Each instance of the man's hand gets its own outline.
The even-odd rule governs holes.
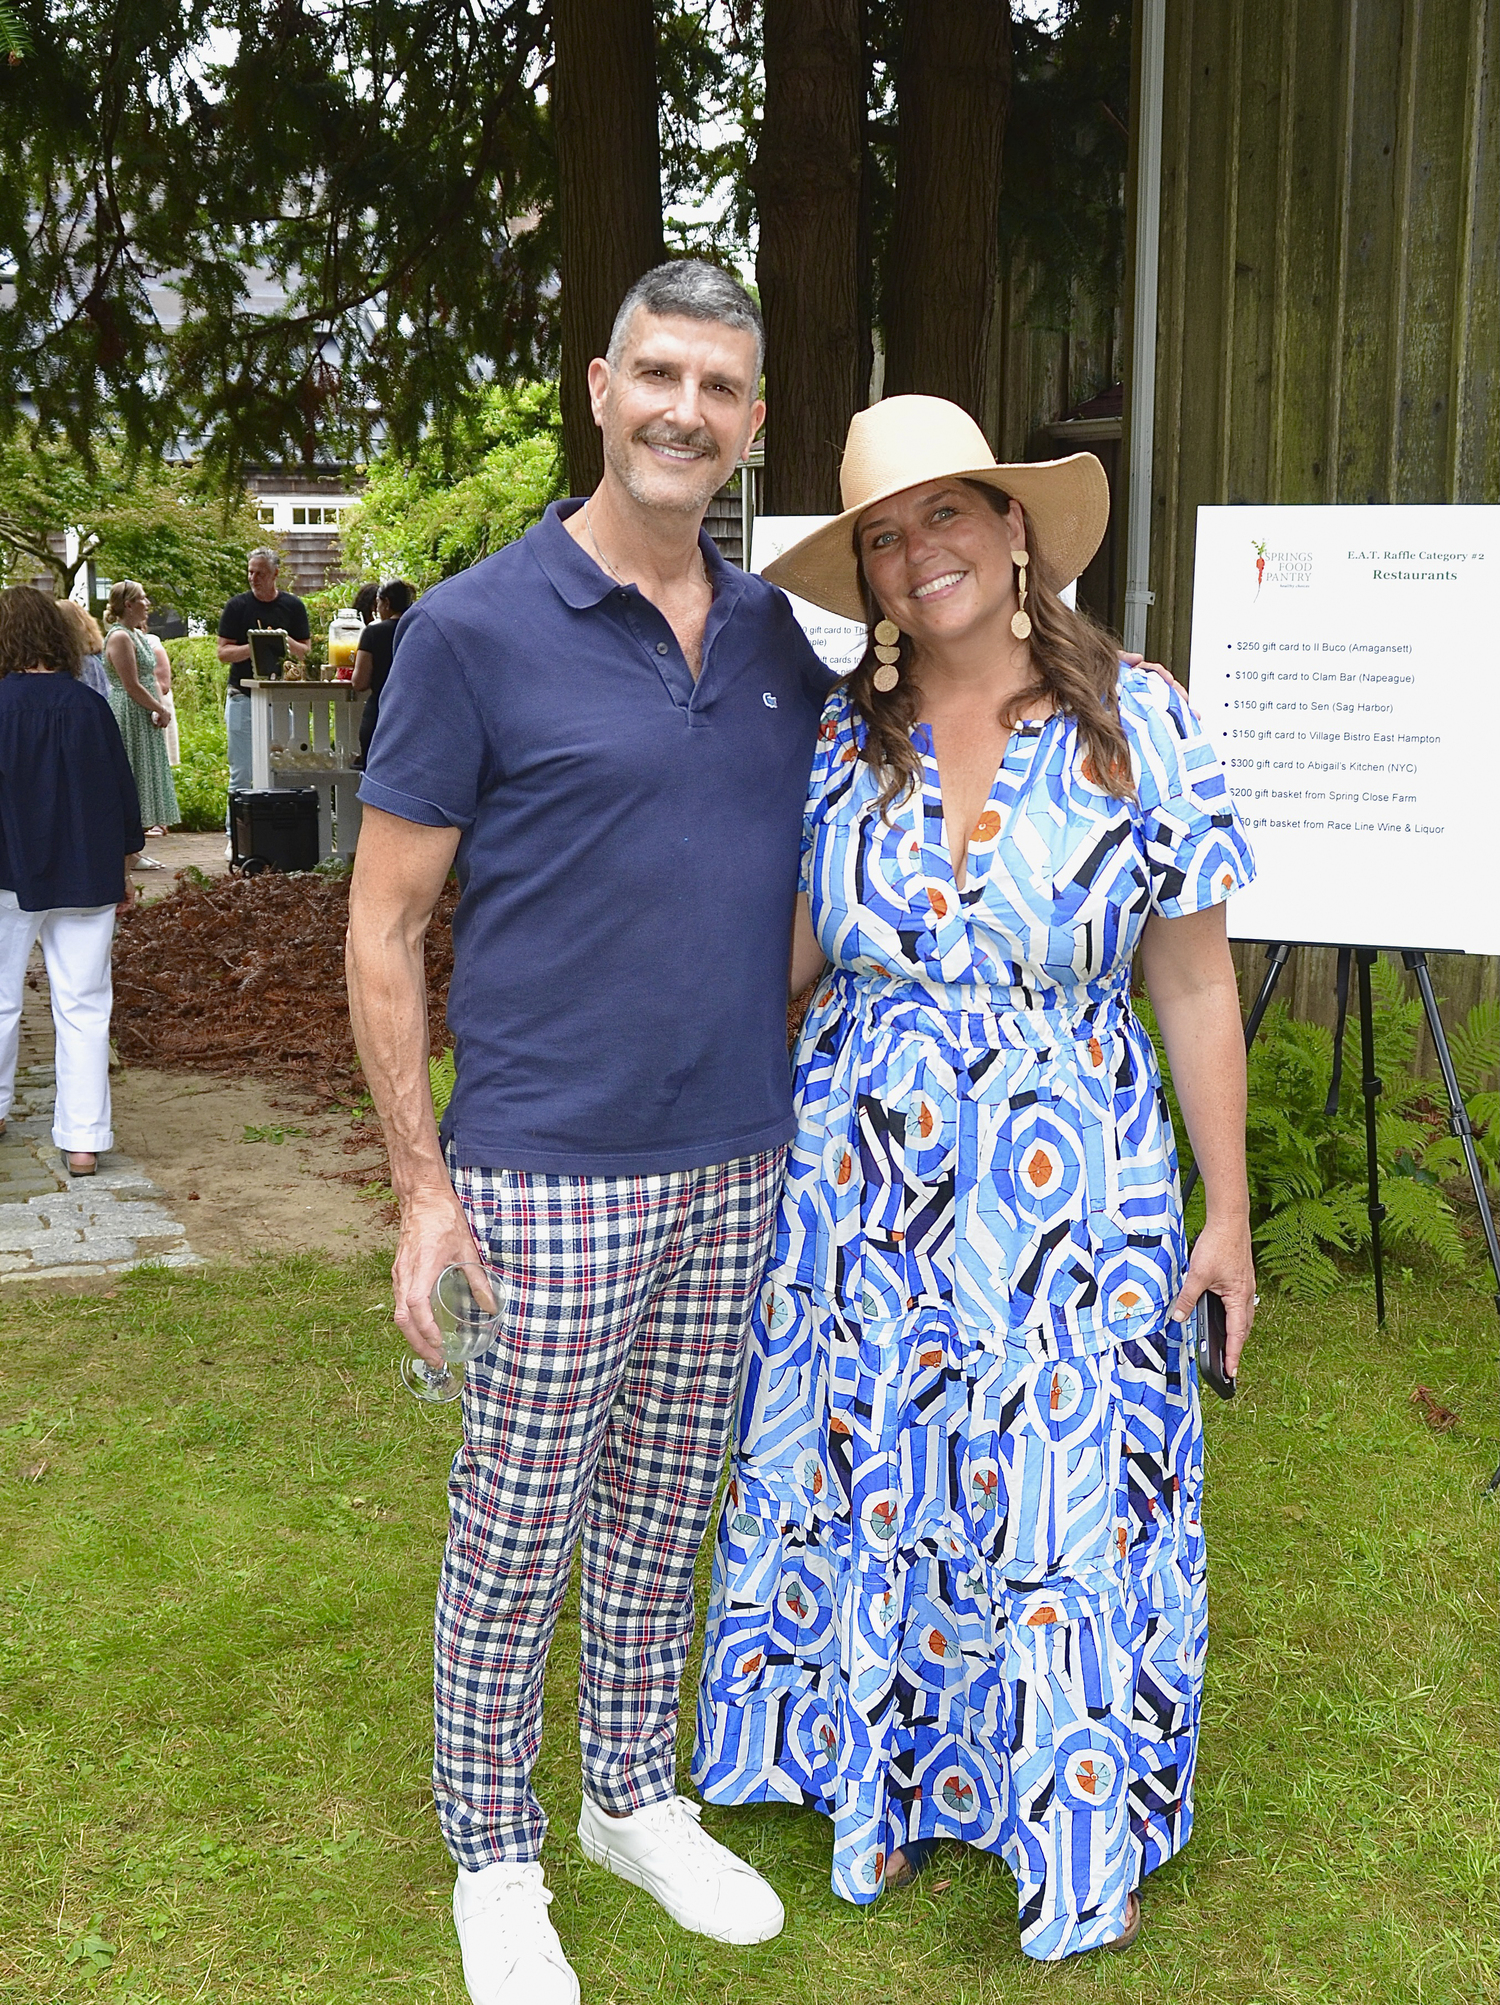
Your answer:
[[[1120,659],[1135,667],[1141,667],[1163,679],[1182,697],[1185,702],[1189,700],[1186,688],[1178,682],[1162,664],[1146,661],[1143,656],[1132,654],[1122,654]]]
[[[139,888],[132,881],[129,873],[135,866],[139,852],[126,858],[126,871],[125,894],[115,907],[116,916],[121,919],[129,912],[139,895]]]
[[[399,1244],[393,1267],[394,1319],[413,1350],[436,1367],[443,1363],[441,1334],[431,1312],[430,1297],[434,1285],[447,1266],[486,1261],[486,1255],[476,1245],[463,1210],[450,1188],[425,1192],[403,1203]]]

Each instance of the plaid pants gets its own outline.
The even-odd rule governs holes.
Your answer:
[[[455,1187],[477,1239],[512,1283],[504,1333],[491,1352],[468,1367],[463,1403],[465,1438],[450,1474],[450,1522],[436,1610],[434,1796],[446,1844],[463,1867],[538,1858],[547,1821],[529,1782],[540,1739],[545,1662],[576,1549],[582,1535],[580,1738],[585,1789],[604,1810],[627,1814],[673,1793],[679,1692],[694,1620],[693,1575],[733,1422],[747,1318],[764,1270],[785,1152],[775,1150],[700,1169],[651,1176],[571,1177],[451,1166]]]

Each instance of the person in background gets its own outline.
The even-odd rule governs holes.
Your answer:
[[[360,765],[367,759],[378,717],[381,694],[390,672],[398,622],[417,597],[415,587],[403,580],[390,580],[380,586],[375,608],[377,616],[375,623],[367,625],[361,635],[355,659],[352,686],[356,692],[368,690],[369,694],[361,717],[360,734]]]
[[[116,915],[127,910],[132,894],[126,867],[144,841],[136,784],[110,704],[82,683],[78,627],[50,595],[25,585],[0,592],[0,1132],[11,1108],[27,962],[39,938],[47,971],[56,1036],[56,1094],[51,1137],[73,1175],[93,1174],[99,1153],[113,1147],[109,1077],[109,1029],[112,1004],[111,947]]]
[[[127,579],[112,584],[108,604],[109,629],[105,637],[105,662],[111,678],[110,703],[118,723],[150,834],[161,834],[181,818],[163,735],[172,720],[170,704],[170,665],[159,641],[145,630],[152,606],[140,582]],[[156,858],[141,854],[137,869],[163,869]]]
[[[309,652],[310,626],[305,602],[278,587],[279,557],[274,550],[264,546],[251,552],[248,559],[249,589],[226,602],[218,625],[217,658],[229,667],[225,714],[230,792],[249,789],[252,784],[251,722],[249,692],[244,685],[253,675],[249,634],[254,629],[277,629],[286,631],[290,653],[302,659]],[[226,857],[233,857],[232,841],[226,843]]]
[[[87,609],[71,598],[57,601],[60,610],[75,632],[83,652],[79,679],[88,687],[107,699],[109,695],[109,677],[103,661],[104,638],[99,626]]]
[[[372,580],[360,586],[353,599],[353,607],[363,626],[367,626],[378,617],[377,608],[380,586]]]

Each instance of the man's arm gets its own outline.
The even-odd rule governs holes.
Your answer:
[[[290,595],[298,612],[288,616],[288,648],[299,657],[306,657],[310,648],[310,622],[305,603],[294,595]]]
[[[411,823],[368,805],[364,809],[351,887],[345,970],[356,1045],[385,1134],[393,1186],[401,1211],[400,1237],[393,1272],[395,1320],[415,1352],[437,1365],[442,1362],[441,1339],[429,1307],[429,1293],[444,1267],[482,1259],[455,1194],[441,1152],[429,1089],[424,941],[428,925],[457,851],[459,830]]]
[[[250,660],[252,651],[248,640],[225,631],[226,620],[233,626],[235,609],[232,601],[222,614],[216,648],[217,658],[222,664],[231,664]]]
[[[814,931],[807,894],[799,893],[795,902],[789,973],[789,999],[795,999],[818,978],[826,964],[826,957]]]

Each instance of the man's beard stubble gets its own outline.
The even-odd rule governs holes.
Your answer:
[[[705,474],[701,488],[679,490],[670,500],[650,491],[637,472],[636,462],[605,433],[604,452],[612,471],[630,496],[640,506],[701,517],[726,476],[718,442],[705,430],[684,434],[663,425],[647,425],[630,434],[631,444],[686,446],[703,450],[705,457],[700,464]]]

